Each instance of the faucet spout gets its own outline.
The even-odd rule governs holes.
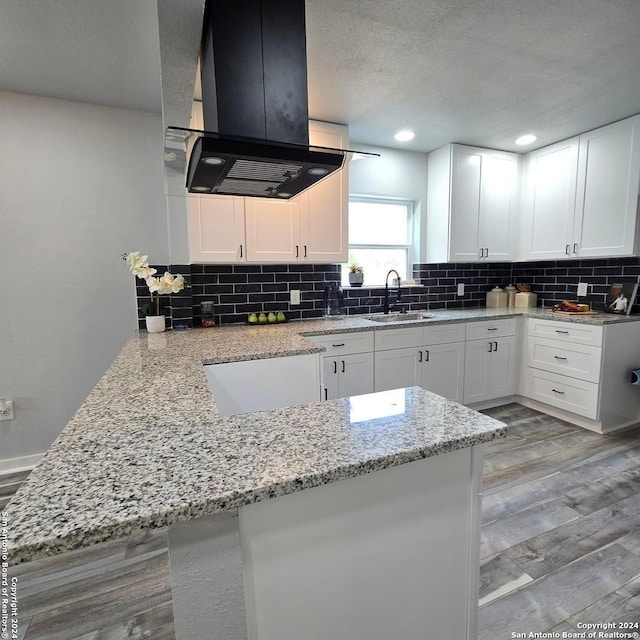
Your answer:
[[[385,280],[385,289],[383,311],[384,314],[388,314],[390,310],[389,299],[389,277],[391,273],[395,273],[398,283],[397,291],[396,296],[396,300],[391,308],[395,308],[401,301],[400,282],[401,279],[399,273],[394,269],[388,270]]]

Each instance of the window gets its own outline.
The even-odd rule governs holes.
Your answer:
[[[363,268],[365,286],[384,285],[386,275],[390,269],[396,269],[403,280],[411,276],[413,209],[413,202],[400,200],[357,197],[351,197],[349,203],[348,221],[349,229],[349,264],[355,263]],[[342,279],[343,285],[348,285],[349,265],[343,265]]]

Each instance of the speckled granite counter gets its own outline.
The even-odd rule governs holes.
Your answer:
[[[504,435],[504,425],[416,387],[404,392],[405,413],[353,423],[350,400],[346,399],[220,419],[200,365],[320,352],[324,349],[305,336],[400,327],[402,323],[380,324],[358,316],[339,320],[313,320],[266,327],[237,326],[159,334],[135,334],[9,505],[11,562],[18,562],[88,545],[145,528],[160,527],[280,495],[467,446]],[[425,312],[432,317],[405,324],[437,324],[523,315],[592,324],[635,321],[640,318],[608,315],[583,317],[556,316],[539,310],[475,309]]]
[[[341,321],[316,321],[269,327],[235,327],[157,334],[134,335],[8,506],[10,555],[12,564],[126,535],[141,528],[156,528],[314,486],[463,447],[504,435],[503,424],[415,387],[404,392],[405,413],[353,424],[348,399],[220,419],[201,364],[318,352],[324,349],[299,335],[301,331],[319,333],[372,328],[373,322],[356,319]]]

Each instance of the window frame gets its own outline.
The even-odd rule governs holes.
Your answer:
[[[397,249],[407,251],[406,278],[411,279],[413,275],[412,271],[412,267],[414,263],[415,247],[415,219],[416,205],[415,201],[405,198],[386,196],[373,196],[357,194],[349,194],[348,203],[357,202],[372,204],[395,205],[404,205],[407,210],[407,229],[408,235],[406,244],[352,244],[348,235],[348,253],[350,254],[353,249],[367,249],[374,250]],[[371,284],[367,282],[364,287],[377,287],[384,286],[384,282],[380,283]],[[347,215],[348,234],[349,234],[349,215]]]

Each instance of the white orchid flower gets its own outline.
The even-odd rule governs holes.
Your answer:
[[[147,266],[138,269],[134,272],[136,276],[144,280],[154,275],[158,271],[155,269]]]
[[[172,288],[172,292],[174,293],[178,293],[179,291],[183,290],[185,285],[185,281],[183,276],[179,274],[177,274],[173,282]]]
[[[148,276],[145,281],[148,287],[150,292],[152,293],[160,290],[161,286],[160,283],[160,279],[152,276]]]
[[[126,261],[131,271],[134,275],[138,275],[138,272],[148,267],[148,255],[140,256],[139,252],[132,252],[126,255]]]
[[[159,279],[160,287],[158,293],[162,295],[180,292],[184,287],[184,278],[180,275],[175,277],[169,272],[165,272],[163,276]]]

